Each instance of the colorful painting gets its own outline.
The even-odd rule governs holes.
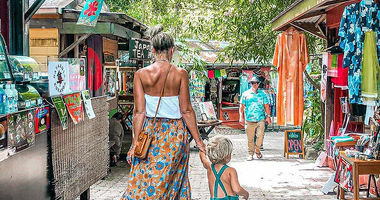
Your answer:
[[[48,64],[49,84],[49,95],[52,96],[56,96],[60,95],[67,94],[70,92],[69,83],[69,66],[68,62],[49,62]]]
[[[216,114],[214,108],[214,107],[211,101],[207,102],[201,102],[203,103],[205,112],[208,120],[217,120]]]
[[[204,72],[198,71],[193,71],[195,70],[191,71],[189,75],[190,77],[189,81],[189,85],[190,97],[192,102],[200,102],[204,101],[205,95],[206,75],[205,77]]]
[[[91,119],[95,118],[95,116],[92,105],[90,97],[90,94],[88,90],[82,91],[82,96],[84,103],[84,104],[88,118]]]
[[[66,130],[68,127],[68,120],[67,111],[64,103],[61,97],[62,96],[56,96],[58,97],[53,97],[51,98],[54,105],[56,109],[60,120],[62,125],[63,130]]]
[[[82,102],[81,98],[80,93],[75,93],[73,94],[67,95],[63,97],[67,109],[74,123],[74,124],[78,124],[79,122],[83,121],[84,117]]]
[[[34,121],[35,119],[35,133],[37,134],[47,130],[50,128],[50,118],[49,107],[45,107],[43,108],[39,108],[35,110]]]
[[[81,13],[77,23],[79,25],[83,25],[95,27],[97,23],[97,20],[102,8],[103,4],[103,0],[87,0],[87,1]]]
[[[8,130],[7,132],[8,126],[8,124],[7,117],[2,117],[4,118],[0,118],[0,161],[4,160],[5,159],[8,157],[7,144],[7,138]]]

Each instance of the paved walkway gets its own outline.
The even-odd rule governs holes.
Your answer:
[[[308,200],[321,199],[335,199],[336,195],[323,195],[321,190],[325,183],[334,172],[326,168],[319,168],[314,166],[314,161],[299,159],[295,156],[288,160],[283,157],[283,134],[280,132],[268,132],[265,136],[264,143],[263,160],[245,161],[247,153],[246,135],[239,131],[235,131],[234,134],[225,135],[233,141],[234,149],[231,161],[229,165],[237,169],[239,180],[242,186],[247,189],[250,194],[250,199],[258,199],[262,200],[271,199],[298,199]],[[121,162],[118,167],[113,167],[110,174],[103,180],[100,181],[91,187],[91,199],[98,200],[119,200],[126,187],[128,176],[129,168],[125,162]],[[189,165],[189,173],[192,190],[192,199],[203,200],[209,199],[209,194],[206,176],[206,172],[201,164],[199,157],[198,152],[192,150]]]

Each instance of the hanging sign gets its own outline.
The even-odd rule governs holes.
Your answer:
[[[212,79],[215,78],[215,74],[213,70],[209,70],[208,73],[208,78]]]
[[[132,38],[129,42],[129,59],[132,60],[150,60],[151,48],[151,42],[148,40],[140,39],[136,38]]]
[[[69,66],[68,62],[49,62],[48,66],[49,82],[49,95],[52,96],[56,96],[60,95],[67,94],[70,92],[69,85]]]
[[[226,71],[225,69],[221,69],[220,72],[221,76],[224,78],[228,77],[227,76]]]
[[[22,113],[18,113],[11,115],[8,116],[8,140],[9,154],[12,155],[16,153],[29,147],[29,145],[27,139],[26,125],[26,121],[27,115],[26,117],[26,112],[20,112]]]
[[[285,140],[284,149],[284,157],[286,154],[288,159],[289,157],[289,155],[302,155],[304,159],[304,154],[303,137],[302,130],[286,130],[285,133]]]
[[[103,4],[103,0],[87,0],[85,6],[84,6],[77,22],[78,25],[83,25],[95,27],[97,23],[98,17],[100,14]]]
[[[35,111],[34,119],[35,121],[35,133],[37,134],[44,131],[49,129],[50,127],[50,120],[49,107],[46,107],[42,108],[37,108]]]
[[[80,95],[80,93],[76,93],[68,95],[67,95],[63,97],[65,103],[68,111],[74,123],[74,124],[78,124],[79,122],[83,121],[84,117],[82,102]]]
[[[61,97],[62,96],[51,97],[53,103],[56,108],[58,115],[62,125],[63,130],[66,130],[68,127],[68,121],[67,111],[64,103]]]
[[[91,119],[95,118],[95,116],[92,105],[90,97],[90,94],[88,90],[86,90],[81,92],[84,103],[84,104],[88,118]]]
[[[7,132],[8,126],[8,124],[7,117],[2,117],[4,118],[0,118],[0,161],[1,161],[7,158],[8,154],[7,143],[7,138],[8,130]]]
[[[217,78],[221,77],[221,73],[220,70],[215,70],[215,78]]]

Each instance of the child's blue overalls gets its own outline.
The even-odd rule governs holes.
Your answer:
[[[214,198],[210,198],[210,200],[237,200],[239,199],[238,195],[234,196],[228,196],[228,195],[222,182],[220,179],[225,169],[229,167],[226,165],[223,166],[219,172],[220,173],[217,173],[213,164],[211,166],[215,177],[214,194]],[[219,198],[217,196],[218,187],[219,183],[221,188],[225,194],[225,197]]]

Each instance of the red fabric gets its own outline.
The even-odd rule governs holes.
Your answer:
[[[338,57],[338,77],[331,78],[331,80],[335,85],[337,87],[347,87],[348,85],[348,68],[343,68],[343,54],[340,54]]]

